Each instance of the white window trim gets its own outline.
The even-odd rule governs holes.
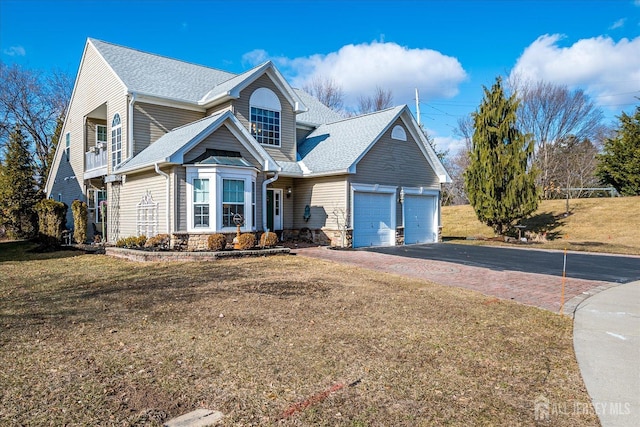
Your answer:
[[[392,129],[391,138],[393,139],[401,141],[407,141],[407,135],[405,130],[401,125],[397,125]]]
[[[237,231],[236,227],[222,227],[223,213],[222,207],[223,193],[223,179],[244,180],[244,198],[245,222],[241,228],[241,232],[248,232],[255,231],[252,204],[252,192],[255,187],[257,173],[255,169],[221,166],[188,166],[186,174],[187,209],[187,231],[197,233],[229,233]],[[193,179],[209,179],[209,227],[194,227],[193,208]]]
[[[108,135],[108,145],[111,149],[108,161],[112,168],[116,167],[121,164],[124,160],[124,144],[122,126],[122,116],[117,112],[113,114],[111,121],[111,131]],[[113,132],[120,128],[120,150],[113,150]],[[114,164],[114,160],[113,158],[114,152],[117,153],[118,151],[121,153],[120,158],[120,162]],[[116,115],[119,117],[119,124],[113,127],[113,121]]]
[[[276,93],[268,88],[261,87],[257,89],[251,94],[249,102],[249,118],[250,134],[254,123],[251,121],[252,109],[257,108],[271,111],[279,113],[279,121],[278,125],[279,129],[278,134],[277,144],[272,144],[260,143],[261,146],[272,147],[282,147],[282,109],[280,101]]]
[[[100,148],[102,149],[106,149],[106,145],[108,144],[109,140],[108,128],[107,125],[97,124],[96,123],[95,134],[95,145]],[[104,128],[104,134],[106,139],[105,141],[99,141],[98,136],[99,135],[98,128]],[[99,144],[103,143],[104,142],[104,146]]]

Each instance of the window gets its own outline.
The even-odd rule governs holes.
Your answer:
[[[261,144],[280,146],[280,113],[255,107],[251,107],[252,136]]]
[[[106,147],[107,139],[107,126],[105,125],[96,125],[96,146],[100,147],[101,148]]]
[[[187,166],[187,173],[187,232],[231,232],[236,230],[236,226],[233,220],[234,214],[241,214],[245,220],[241,230],[248,232],[255,229],[256,221],[255,195],[257,171],[253,168],[214,165],[210,166]]]
[[[234,215],[239,214],[244,218],[245,214],[244,203],[244,180],[237,180],[223,179],[223,199],[222,203],[223,211],[223,227],[232,227],[236,226],[233,220]]]
[[[407,137],[405,129],[401,126],[397,125],[392,129],[391,138],[394,139],[402,141],[407,141]]]
[[[193,179],[193,196],[194,228],[208,228],[210,224],[209,217],[210,219],[209,204],[209,179]]]
[[[117,112],[114,116],[112,123],[111,138],[111,166],[114,167],[118,166],[122,161],[122,128],[120,116]]]
[[[65,136],[65,149],[66,159],[68,163],[70,160],[70,134],[68,131]]]
[[[281,124],[280,120],[281,108],[280,102],[276,94],[268,88],[260,88],[253,92],[250,98],[250,128],[252,136],[261,144],[277,146],[280,146]]]
[[[104,208],[104,214],[106,215],[106,211],[105,206],[107,198],[107,191],[103,189],[95,189],[91,188],[93,189],[88,189],[87,196],[87,202],[89,214],[89,219],[94,222],[98,223],[102,222],[102,211]]]

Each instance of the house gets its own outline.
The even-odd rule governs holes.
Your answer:
[[[236,233],[235,215],[243,216],[242,232],[276,231],[283,239],[303,233],[320,243],[358,247],[437,241],[440,223],[440,184],[451,180],[406,105],[346,119],[303,91],[291,87],[271,61],[238,75],[132,49],[93,39],[87,39],[61,137],[46,186],[47,196],[69,204],[76,198],[88,201],[90,233],[101,234],[111,243],[122,237],[167,233],[191,249],[204,249],[209,233]]]

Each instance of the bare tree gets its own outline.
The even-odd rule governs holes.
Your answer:
[[[469,202],[466,194],[464,182],[464,173],[469,165],[470,161],[470,153],[472,145],[472,139],[474,130],[473,119],[471,115],[467,115],[458,119],[457,123],[458,125],[454,132],[457,137],[464,139],[466,145],[457,151],[444,159],[445,165],[453,182],[444,185],[444,203],[450,205],[468,204]]]
[[[598,180],[596,173],[598,147],[588,139],[580,140],[574,136],[570,136],[546,147],[550,152],[548,157],[550,161],[549,166],[549,198],[563,198],[567,196],[574,198],[585,196],[584,188],[598,186]]]
[[[317,98],[321,102],[328,107],[336,111],[340,111],[342,109],[344,100],[344,93],[342,87],[337,84],[333,79],[318,77],[314,77],[312,81],[304,86],[303,90]]]
[[[520,80],[515,76],[510,82],[511,89],[517,94],[520,103],[518,111],[518,124],[521,131],[532,135],[536,143],[536,151],[533,159],[541,170],[539,183],[543,189],[545,197],[549,196],[549,187],[552,160],[549,156],[555,151],[547,147],[571,136],[581,140],[594,138],[602,132],[603,111],[596,106],[583,91],[579,89],[571,91],[565,86],[542,81],[535,82]]]
[[[376,90],[373,96],[360,96],[358,102],[358,106],[357,110],[359,114],[364,114],[382,110],[391,107],[393,102],[393,96],[391,90],[385,90],[380,87],[376,87]]]
[[[59,71],[54,71],[48,74],[33,70],[27,69],[15,64],[10,66],[0,62],[0,147],[6,145],[11,130],[17,124],[26,132],[32,145],[33,155],[42,188],[50,165],[52,151],[56,149],[54,134],[59,121],[63,119],[69,101],[73,83],[69,75]]]

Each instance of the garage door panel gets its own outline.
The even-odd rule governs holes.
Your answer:
[[[430,243],[436,241],[435,230],[436,197],[432,196],[422,196],[406,195],[404,199],[404,226],[405,244],[426,243]]]
[[[392,212],[392,202],[395,195],[384,193],[354,192],[354,208],[353,247],[380,246],[391,246],[395,239],[395,230]]]

